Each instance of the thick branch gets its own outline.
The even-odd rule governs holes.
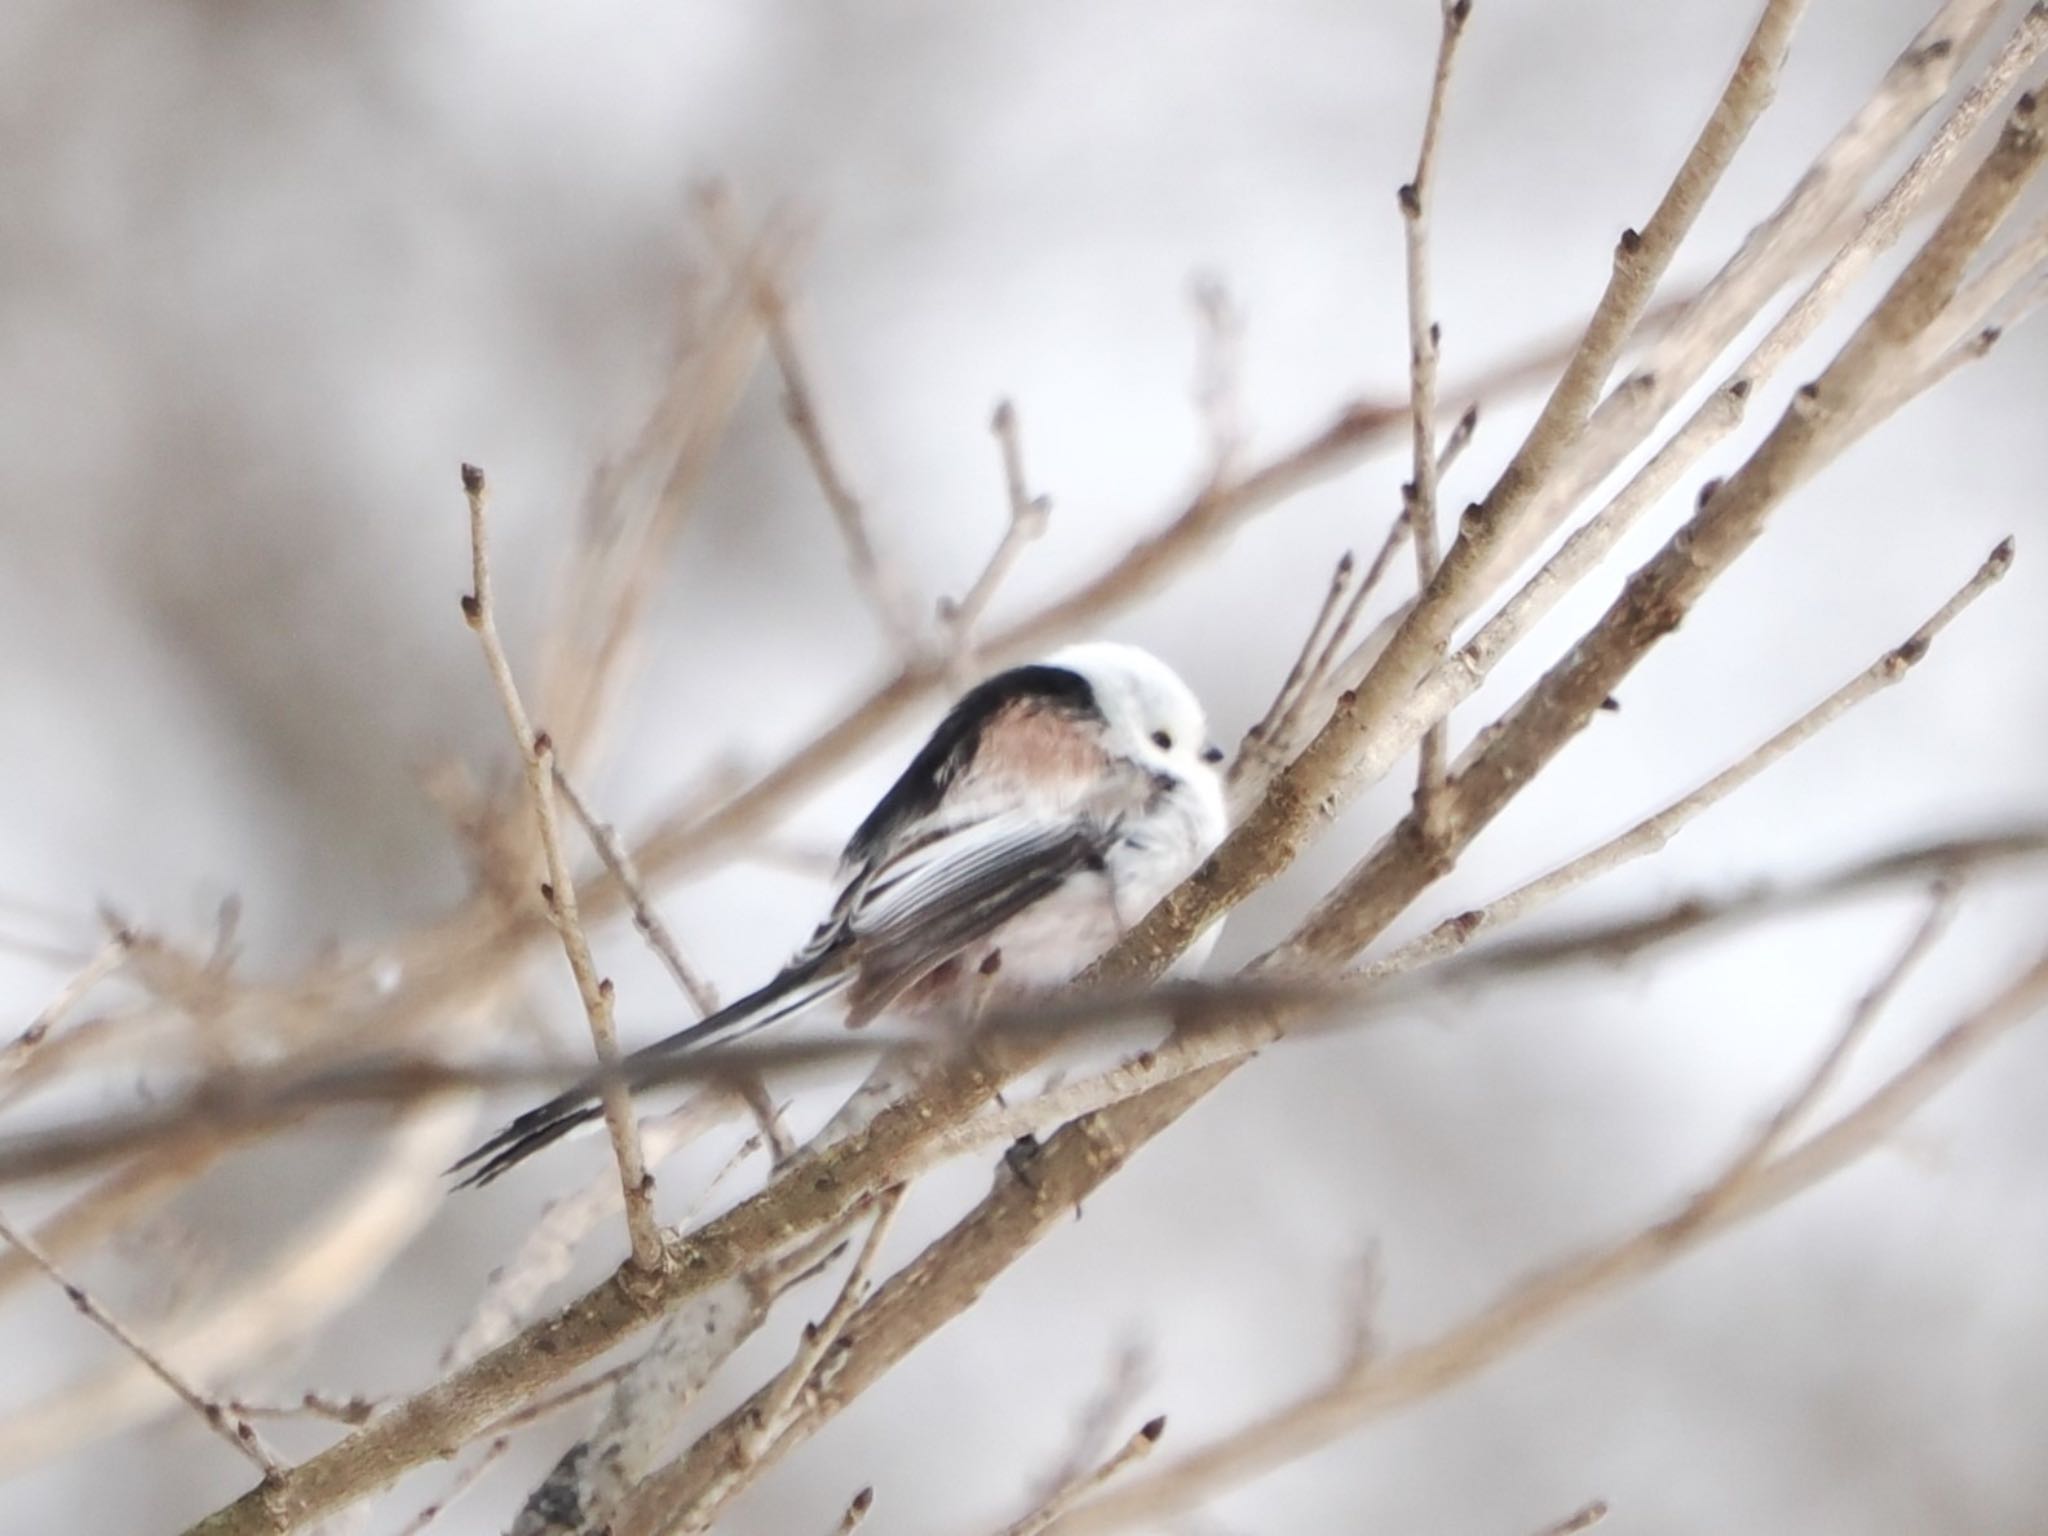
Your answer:
[[[1739,144],[1767,103],[1803,0],[1770,0],[1707,124],[1643,232],[1626,231],[1615,253],[1613,274],[1583,338],[1542,413],[1485,501],[1469,509],[1429,588],[1408,614],[1359,688],[1347,695],[1326,725],[1289,767],[1275,778],[1265,798],[1195,875],[1150,912],[1099,971],[1109,981],[1159,974],[1191,940],[1247,894],[1293,863],[1311,830],[1390,765],[1390,753],[1368,751],[1381,720],[1401,704],[1476,603],[1492,544],[1520,513],[1541,480],[1580,428],[1658,281]]]
[[[2034,100],[2025,97],[1996,146],[1932,236],[1819,378],[1801,389],[1769,437],[1728,481],[1712,489],[1689,522],[1629,582],[1601,620],[1487,733],[1453,777],[1428,828],[1412,814],[1317,908],[1281,956],[1283,963],[1304,964],[1348,958],[1385,927],[1585,725],[1659,639],[1674,630],[1706,590],[1757,539],[1774,508],[1838,448],[1838,431],[1854,422],[1864,401],[1881,388],[1887,365],[1899,358],[1949,301],[1971,256],[1983,246],[2041,163],[2044,142],[2034,123]]]

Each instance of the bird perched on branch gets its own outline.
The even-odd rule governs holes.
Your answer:
[[[812,937],[768,984],[629,1058],[627,1066],[713,1047],[832,1003],[856,1026],[886,1011],[955,1013],[1067,982],[1107,950],[1216,846],[1227,827],[1219,766],[1225,754],[1209,740],[1202,706],[1178,675],[1150,653],[1127,645],[1090,642],[994,675],[966,692],[854,833],[841,859],[839,895]],[[595,1087],[570,1091],[522,1115],[455,1165],[465,1186],[485,1183],[600,1113]]]

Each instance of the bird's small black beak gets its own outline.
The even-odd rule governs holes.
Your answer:
[[[1213,742],[1204,747],[1201,753],[1201,760],[1212,765],[1220,764],[1225,760],[1226,754],[1223,748]]]

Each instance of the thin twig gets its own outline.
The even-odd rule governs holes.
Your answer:
[[[864,505],[850,487],[823,429],[809,368],[791,322],[789,300],[775,274],[757,266],[745,272],[754,305],[783,385],[783,411],[843,540],[856,586],[901,656],[911,657],[920,651],[919,626],[898,572],[880,556],[875,546]],[[698,200],[710,234],[737,275],[743,272],[729,205],[721,188],[707,187]]]
[[[1429,201],[1434,188],[1437,150],[1456,48],[1470,13],[1470,0],[1441,0],[1441,33],[1415,172],[1399,191],[1398,201],[1404,222],[1411,424],[1411,479],[1405,488],[1404,511],[1411,523],[1419,592],[1429,589],[1440,559],[1438,532],[1438,454],[1435,419],[1441,332],[1432,312],[1429,264]],[[1425,815],[1444,777],[1446,721],[1440,718],[1424,733],[1419,756],[1416,800]]]
[[[2048,41],[2048,11],[2037,5],[1988,71],[1961,100],[1931,142],[1864,217],[1853,234],[1737,366],[1607,504],[1577,530],[1449,662],[1417,689],[1405,707],[1420,719],[1434,718],[1474,691],[1498,659],[1512,647],[1607,555],[1691,465],[1740,426],[1748,403],[1813,334],[1861,274],[1893,244],[1966,143]],[[1545,492],[1545,500],[1570,505],[1580,487]],[[1592,484],[1608,462],[1605,455],[1584,472],[1585,485]],[[1659,376],[1651,387],[1669,388],[1670,379]],[[1915,69],[1924,72],[1945,49]]]
[[[1964,585],[1907,639],[1886,652],[1868,668],[1756,748],[1694,790],[1614,838],[1487,905],[1458,914],[1356,972],[1364,980],[1380,980],[1453,955],[1483,931],[1512,924],[1545,905],[1632,860],[1660,851],[1691,821],[1744,786],[1867,699],[1900,681],[1924,656],[1947,625],[2007,574],[2015,551],[2011,539],[2001,542]]]
[[[1263,792],[1272,773],[1287,761],[1309,729],[1319,729],[1327,716],[1327,694],[1333,678],[1347,664],[1348,644],[1365,607],[1414,523],[1414,510],[1404,496],[1404,504],[1388,528],[1380,546],[1325,643],[1316,654],[1306,676],[1293,691],[1277,724],[1270,730],[1261,751],[1249,757],[1242,755],[1231,766],[1230,787],[1234,806],[1246,805]],[[1437,452],[1436,473],[1439,482],[1474,438],[1480,409],[1476,402],[1466,408]],[[1399,618],[1399,612],[1382,621],[1372,634],[1388,636]],[[1363,650],[1374,643],[1370,636],[1360,645]]]
[[[1030,492],[1023,463],[1017,416],[1012,402],[1006,399],[996,406],[989,423],[1000,453],[1006,493],[1007,519],[1003,535],[983,570],[958,602],[941,601],[939,618],[950,629],[955,657],[963,662],[971,652],[973,631],[1025,547],[1043,535],[1051,512],[1051,498]]]
[[[517,1429],[525,1427],[613,1386],[634,1369],[638,1362],[629,1360],[561,1390],[544,1396],[501,1419],[487,1429],[485,1435],[502,1437]]]
[[[1938,884],[1919,924],[1880,976],[1855,1002],[1837,1035],[1809,1073],[1739,1151],[1712,1188],[1735,1191],[1785,1146],[1792,1134],[1838,1080],[1850,1057],[1861,1045],[1889,1003],[1945,931],[1955,912],[1957,887]]]
[[[1157,1416],[1145,1423],[1099,1465],[1086,1470],[1079,1476],[1055,1489],[1038,1507],[1003,1529],[1001,1536],[1038,1536],[1049,1528],[1067,1511],[1102,1488],[1120,1473],[1147,1457],[1163,1436],[1167,1423],[1165,1416]]]
[[[279,1418],[312,1417],[357,1428],[373,1417],[378,1405],[375,1401],[363,1396],[337,1398],[309,1390],[295,1403],[265,1404],[252,1403],[239,1399],[230,1399],[226,1405],[230,1410],[247,1418]]]
[[[552,1202],[506,1262],[493,1270],[467,1321],[440,1356],[442,1372],[465,1366],[512,1335],[531,1317],[543,1295],[570,1271],[580,1241],[618,1206],[620,1191],[617,1179],[607,1174]],[[673,1111],[650,1119],[642,1129],[643,1154],[653,1166],[731,1118],[738,1107],[732,1095],[715,1089],[689,1097]]]
[[[1883,379],[1948,302],[1973,254],[1985,245],[2041,165],[2048,145],[2034,123],[2035,102],[2027,96],[1941,223],[1818,378],[1800,389],[1767,438],[1730,478],[1706,495],[1692,517],[1635,573],[1596,624],[1487,731],[1482,732],[1455,770],[1450,790],[1456,803],[1431,827],[1412,814],[1320,902],[1277,959],[1284,966],[1354,954],[1387,926],[1589,722],[1643,660],[1762,533],[1775,508],[1842,447],[1841,430],[1881,388]],[[1177,900],[1170,898],[1133,932],[1140,936]],[[1189,914],[1175,912],[1159,925],[1173,933]]]
[[[821,1362],[839,1340],[847,1322],[869,1294],[880,1251],[903,1200],[905,1187],[899,1184],[881,1193],[862,1245],[825,1317],[806,1327],[802,1346],[781,1375],[760,1423],[764,1437],[771,1438],[779,1434],[801,1394],[809,1388]]]
[[[865,1520],[873,1505],[875,1492],[871,1485],[859,1490],[849,1502],[835,1528],[834,1536],[850,1536]]]
[[[610,1071],[619,1063],[612,983],[598,975],[578,909],[576,892],[557,824],[553,744],[545,731],[536,731],[529,721],[496,626],[487,549],[488,484],[482,469],[464,464],[461,476],[469,508],[473,590],[462,599],[462,611],[479,641],[522,760],[547,874],[542,894],[577,985],[600,1066],[609,1072],[602,1091],[605,1120],[617,1161],[634,1267],[644,1274],[658,1271],[667,1260],[652,1204],[652,1180],[644,1165],[628,1090]]]
[[[778,1105],[760,1075],[742,1072],[732,1078],[732,1085],[753,1118],[762,1141],[770,1149],[772,1170],[777,1173],[795,1159],[801,1147],[784,1118],[782,1105]]]
[[[1804,0],[1769,0],[1708,122],[1642,233],[1626,230],[1615,251],[1612,275],[1582,339],[1536,422],[1484,500],[1465,512],[1456,538],[1426,592],[1408,613],[1362,683],[1344,694],[1335,713],[1199,870],[1134,926],[1090,979],[1119,980],[1159,972],[1244,895],[1275,877],[1298,857],[1308,833],[1376,777],[1391,759],[1377,735],[1382,721],[1405,702],[1484,590],[1496,543],[1506,535],[1581,429],[1601,387],[1700,208],[1769,98]]]
[[[1229,787],[1233,809],[1249,805],[1264,791],[1272,775],[1292,757],[1329,682],[1342,662],[1352,632],[1412,526],[1412,509],[1405,505],[1392,521],[1362,579],[1358,581],[1328,634],[1318,643],[1315,629],[1267,715],[1246,737],[1229,770]],[[1437,471],[1439,478],[1472,441],[1480,412],[1476,402],[1465,410],[1438,452]]]
[[[490,1442],[481,1455],[462,1470],[440,1496],[426,1505],[401,1530],[398,1536],[417,1536],[429,1528],[447,1509],[475,1487],[488,1470],[504,1455],[510,1444],[510,1437],[501,1435]]]
[[[2048,855],[2048,826],[1911,845],[1862,859],[1824,875],[1792,883],[1754,881],[1725,896],[1683,896],[1649,912],[1495,944],[1460,961],[1453,974],[1479,983],[1581,961],[1620,964],[1656,946],[1722,926],[1756,922],[1809,910],[1900,886],[1964,880],[2015,862],[2021,863]]]
[[[808,1326],[790,1363],[746,1405],[746,1426],[720,1475],[704,1488],[700,1495],[665,1516],[663,1527],[681,1532],[707,1531],[725,1505],[748,1481],[779,1438],[807,1394],[815,1391],[847,1323],[868,1296],[880,1250],[903,1199],[904,1186],[898,1184],[880,1194],[863,1243],[826,1315]]]
[[[202,1418],[212,1432],[260,1468],[267,1481],[284,1471],[281,1463],[271,1453],[252,1424],[197,1389],[118,1320],[80,1284],[70,1278],[33,1240],[0,1218],[0,1239],[10,1244],[60,1287],[74,1308],[104,1332]]]
[[[1234,778],[1244,772],[1255,755],[1283,749],[1279,726],[1305,688],[1311,684],[1315,667],[1328,650],[1340,606],[1351,586],[1355,565],[1355,555],[1347,549],[1336,563],[1322,600],[1294,661],[1263,717],[1248,729],[1229,771]],[[1395,532],[1389,531],[1387,548],[1394,542]],[[1406,526],[1400,519],[1396,527]]]
[[[127,957],[133,936],[125,930],[116,930],[101,946],[88,962],[71,978],[15,1039],[0,1049],[0,1078],[4,1078],[19,1070],[30,1055],[89,993],[118,969]]]
[[[1307,675],[1291,699],[1272,737],[1280,744],[1279,761],[1291,755],[1303,734],[1308,716],[1340,663],[1351,634],[1403,541],[1407,539],[1414,524],[1410,509],[1405,505],[1391,523],[1363,578],[1359,581],[1326,643],[1315,657]],[[1445,447],[1448,454],[1470,438],[1455,432]],[[1476,406],[1461,417],[1461,424],[1476,421]],[[1263,791],[1263,780],[1256,786]]]
[[[638,872],[612,826],[596,818],[558,761],[553,768],[555,786],[588,838],[608,872],[625,893],[633,924],[701,1018],[717,1010],[720,1004],[716,989],[688,962],[648,896]]]
[[[1149,1388],[1153,1374],[1148,1352],[1141,1342],[1127,1341],[1116,1353],[1106,1379],[1079,1414],[1068,1451],[1048,1476],[1042,1479],[1033,1494],[1034,1503],[1041,1503],[1080,1478],[1101,1461],[1117,1425],[1129,1419],[1139,1397]]]
[[[288,1242],[230,1271],[225,1287],[208,1294],[206,1308],[167,1322],[156,1333],[156,1347],[192,1380],[229,1381],[319,1330],[375,1280],[446,1199],[440,1172],[472,1134],[475,1098],[465,1093],[438,1103],[413,1102],[377,1141],[358,1141],[351,1178],[296,1225]],[[160,1416],[167,1406],[157,1383],[143,1364],[123,1354],[101,1370],[53,1394],[0,1415],[0,1478],[20,1467],[40,1465]],[[172,1155],[180,1159],[206,1129],[203,1116],[171,1134]],[[266,1484],[258,1502],[266,1522],[276,1524],[275,1484]],[[375,1422],[356,1433],[374,1432]]]

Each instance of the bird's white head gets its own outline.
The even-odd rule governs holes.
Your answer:
[[[1088,682],[1103,720],[1107,747],[1113,754],[1194,782],[1215,778],[1224,754],[1209,738],[1206,717],[1199,701],[1184,681],[1160,659],[1139,647],[1111,642],[1090,642],[1069,646],[1046,658],[1045,664],[1075,673]]]

